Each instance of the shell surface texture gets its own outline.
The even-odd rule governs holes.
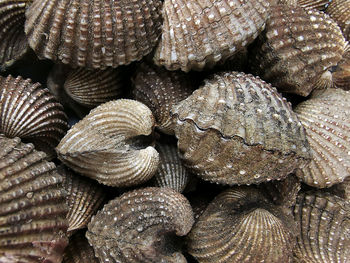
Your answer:
[[[335,70],[332,74],[332,77],[335,87],[344,89],[345,90],[350,90],[350,47],[348,47],[348,50],[343,54],[343,58],[342,59],[338,64]]]
[[[303,9],[308,10],[313,9],[323,11],[327,8],[330,3],[331,2],[335,0],[298,0],[298,6],[302,7]]]
[[[330,15],[330,17],[334,19],[338,24],[342,30],[343,33],[346,40],[350,41],[350,2],[347,0],[332,0],[326,10],[326,13]]]

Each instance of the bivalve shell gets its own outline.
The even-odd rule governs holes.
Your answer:
[[[350,46],[347,51],[344,54],[342,59],[338,64],[335,70],[332,74],[332,77],[335,87],[340,88],[346,90],[350,90]]]
[[[298,6],[299,6],[306,10],[314,9],[317,10],[324,11],[333,0],[298,0]]]
[[[342,30],[343,33],[346,40],[350,41],[350,2],[347,0],[332,0],[326,10],[326,13],[330,15],[330,17],[334,19],[338,24]]]

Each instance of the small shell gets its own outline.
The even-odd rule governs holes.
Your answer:
[[[117,198],[111,201],[100,210],[88,226],[87,238],[94,248],[95,254],[100,260],[100,262],[146,263],[161,262],[186,263],[185,258],[177,250],[174,246],[173,240],[176,236],[185,236],[190,230],[194,221],[190,204],[185,197],[169,188],[145,188],[128,192]]]
[[[67,210],[63,193],[62,183],[63,179],[56,171],[54,163],[45,161],[45,153],[34,150],[33,144],[23,144],[18,137],[10,139],[0,135],[0,224],[0,262],[36,262],[61,263],[64,248],[68,244],[68,240],[65,235],[68,225],[66,218]]]
[[[312,159],[311,163],[302,169],[297,171],[297,176],[301,178],[303,182],[315,187],[323,188],[332,186],[332,185],[343,181],[345,177],[349,176],[350,172],[350,126],[349,122],[350,114],[350,92],[344,91],[340,89],[327,89],[329,90],[314,92],[312,98],[298,105],[295,110],[305,129],[312,153]]]
[[[326,13],[330,15],[330,17],[334,19],[340,27],[346,40],[350,41],[350,1],[348,0],[332,0],[326,10]]]
[[[154,119],[150,110],[143,104],[139,102],[131,100],[122,99],[105,103],[94,109],[87,116],[72,127],[57,147],[58,158],[69,167],[79,173],[87,176],[100,182],[100,183],[112,186],[127,186],[136,185],[146,181],[152,177],[156,171],[159,161],[159,156],[156,150],[150,146],[144,149],[142,138],[152,134],[154,125]]]
[[[349,50],[345,53],[344,54],[342,59],[338,64],[335,70],[332,74],[333,81],[335,86],[342,89],[346,90],[350,90],[350,47]]]
[[[294,7],[298,5],[298,0],[269,0],[270,4],[270,6],[275,5],[285,5],[292,6]]]
[[[327,8],[331,1],[335,1],[333,0],[298,0],[298,6],[302,7],[303,9],[308,10],[314,9],[316,10],[323,11]]]

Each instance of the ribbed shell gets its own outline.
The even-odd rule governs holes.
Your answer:
[[[148,106],[151,110],[156,120],[158,129],[164,133],[174,135],[174,125],[172,122],[170,115],[170,109],[176,104],[190,95],[192,91],[190,80],[184,73],[178,72],[170,72],[161,68],[149,66],[147,64],[143,64],[135,71],[137,72],[133,80],[134,85],[133,94],[134,98]]]
[[[342,30],[344,36],[349,42],[350,38],[350,2],[347,0],[332,0],[327,9],[326,8],[326,13],[330,15],[330,17],[334,19],[338,24]]]
[[[29,44],[40,58],[47,58],[75,66],[104,69],[108,66],[115,67],[139,60],[151,51],[155,45],[160,34],[161,20],[160,10],[162,1],[156,0],[123,0],[117,1],[85,0],[81,1],[75,0],[35,0],[26,13],[25,31],[27,35]]]
[[[298,6],[302,7],[303,9],[308,10],[313,9],[323,11],[327,8],[330,3],[331,2],[335,0],[298,0]]]
[[[332,76],[335,87],[341,88],[345,90],[350,90],[350,46],[346,53],[345,52],[342,59],[337,65],[336,69],[332,74]]]
[[[175,70],[180,69],[187,72],[192,69],[196,70],[200,70],[206,67],[211,67],[221,60],[225,60],[239,50],[253,41],[263,29],[268,15],[269,2],[264,0],[249,0],[245,1],[233,0],[206,0],[202,1],[196,0],[165,0],[163,7],[163,28],[161,40],[156,50],[154,60],[156,64],[165,66],[168,70]]]
[[[169,188],[145,188],[128,192],[110,202],[94,216],[91,222],[88,226],[87,238],[94,248],[95,254],[100,260],[100,262],[147,263],[169,262],[178,263],[186,263],[185,258],[173,247],[172,238],[176,236],[185,236],[191,229],[193,222],[193,216],[190,204],[185,197]]]
[[[37,149],[42,150],[51,155],[54,153],[54,148],[65,134],[68,128],[67,120],[62,107],[50,93],[47,89],[41,87],[39,83],[33,84],[29,78],[25,80],[20,77],[15,78],[10,75],[6,78],[0,77],[0,132],[11,138],[18,137],[34,143]]]
[[[33,144],[23,144],[18,137],[10,139],[0,135],[0,230],[0,262],[33,263],[43,262],[48,263],[60,263],[62,259],[63,251],[68,242],[68,240],[65,235],[68,225],[66,218],[67,210],[63,193],[62,183],[63,179],[56,171],[54,163],[45,161],[45,153],[34,150]]]
[[[300,166],[304,166],[309,159],[309,148],[303,127],[287,102],[272,86],[257,78],[243,73],[231,72],[223,72],[207,80],[202,88],[196,90],[192,95],[175,106],[172,111],[176,120],[175,134],[178,139],[178,147],[180,156],[185,166],[189,168],[203,179],[225,184],[243,184],[258,183],[275,179],[281,179]]]
[[[292,6],[294,7],[298,5],[298,0],[269,0],[270,4],[270,6],[275,5],[280,5],[280,4]]]
[[[298,199],[294,210],[295,218],[299,225],[297,243],[297,245],[294,250],[295,260],[296,263],[331,263],[342,262],[340,263],[350,262],[350,204],[338,197],[325,193],[315,192],[309,193],[301,193]]]
[[[251,66],[253,67],[253,71],[263,79],[270,82],[280,91],[306,96],[311,92],[318,80],[326,70],[335,65],[340,61],[345,47],[345,40],[337,24],[324,13],[314,10],[307,11],[299,7],[292,8],[287,6],[280,5],[271,7],[271,15],[266,24],[266,29],[260,38],[252,57]]]
[[[323,91],[319,91],[313,95],[310,99],[298,105],[295,110],[305,129],[312,153],[312,160],[310,164],[297,172],[297,175],[306,183],[312,186],[321,188],[325,187],[329,187],[344,180],[350,173],[350,125],[349,121],[350,115],[350,92],[339,89],[330,89]]]
[[[272,263],[291,262],[292,254],[292,250],[295,240],[293,235],[294,224],[292,216],[285,216],[282,211],[268,203],[263,197],[261,193],[253,188],[233,188],[223,192],[212,201],[193,227],[188,237],[188,243],[189,253],[193,256],[201,263],[218,263],[267,262]]]
[[[151,178],[157,170],[159,160],[159,156],[156,150],[150,146],[146,147],[134,145],[140,137],[151,135],[154,125],[154,119],[150,110],[143,104],[139,102],[131,100],[122,99],[105,103],[94,109],[87,116],[72,127],[57,147],[58,158],[69,167],[79,173],[87,176],[100,182],[100,183],[112,186],[128,186],[140,184]]]

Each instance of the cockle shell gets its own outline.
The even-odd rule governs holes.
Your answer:
[[[297,176],[301,178],[303,182],[315,187],[329,187],[335,184],[343,181],[346,177],[350,175],[350,124],[349,120],[350,116],[350,92],[339,89],[329,89],[327,90],[314,92],[312,98],[303,102],[294,109],[306,130],[307,137],[310,144],[312,155],[312,159],[311,163],[302,169],[297,171]]]
[[[338,64],[335,70],[332,74],[332,77],[335,87],[344,89],[345,90],[350,90],[350,47],[348,47],[348,50],[343,54],[343,58],[342,59]]]
[[[327,8],[331,1],[334,1],[332,0],[298,0],[298,6],[302,7],[303,9],[308,10],[313,9],[323,11]]]
[[[63,179],[57,172],[54,163],[45,161],[46,153],[35,151],[33,144],[23,144],[18,137],[11,139],[0,135],[0,230],[0,262],[11,262],[32,263],[36,262],[55,263],[60,263],[62,259],[63,251],[68,242],[65,233],[67,231],[68,223],[66,219],[67,209],[63,192],[62,183]]]
[[[269,1],[259,0],[249,0],[245,1],[231,0],[208,0],[204,1],[192,0],[165,0],[163,6],[163,21],[162,36],[160,42],[155,52],[154,62],[158,65],[164,65],[167,69],[172,70],[180,69],[187,72],[192,69],[198,70],[215,65],[218,61],[226,59],[253,41],[263,29],[268,15],[269,5]]]
[[[332,0],[326,10],[326,13],[330,15],[330,17],[334,19],[340,27],[346,40],[350,41],[350,2],[347,0]]]
[[[63,62],[74,67],[100,68],[113,67],[130,63],[135,60],[139,60],[153,49],[159,37],[161,24],[161,0],[125,0],[104,2],[99,0],[88,1],[66,0],[35,0],[26,13],[25,31],[27,35],[29,44],[39,57]]]
[[[310,160],[309,148],[303,127],[287,102],[273,87],[260,79],[243,73],[233,72],[225,72],[214,76],[206,81],[203,87],[194,91],[192,95],[175,106],[172,110],[176,123],[175,132],[177,138],[180,156],[185,166],[205,180],[226,184],[248,184],[283,178],[300,166],[304,166]]]
[[[159,155],[155,149],[150,146],[144,149],[142,138],[152,134],[154,126],[154,118],[149,108],[140,102],[124,99],[105,103],[92,110],[87,116],[72,127],[61,141],[56,149],[59,159],[65,164],[76,172],[96,180],[103,184],[114,186],[128,186],[140,184],[151,178],[156,172],[159,161]]]
[[[88,226],[87,238],[94,248],[95,254],[100,260],[100,262],[128,262],[133,263],[166,262],[183,263],[187,262],[183,255],[176,248],[173,242],[177,236],[185,236],[190,230],[193,223],[193,216],[190,204],[184,196],[169,188],[158,188],[154,187],[135,190],[127,193],[111,201],[100,210]]]

